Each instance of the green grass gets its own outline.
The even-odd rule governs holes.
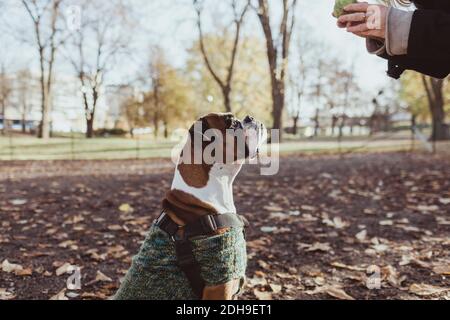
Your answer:
[[[47,160],[80,159],[122,159],[145,158],[170,157],[172,148],[176,144],[172,142],[154,141],[147,139],[107,138],[96,138],[92,139],[78,138],[74,139],[66,138],[54,138],[47,140],[42,140],[30,137],[3,138],[0,137],[0,160]]]
[[[0,160],[90,160],[100,159],[104,160],[125,159],[169,158],[176,143],[171,141],[155,141],[148,137],[142,137],[138,139],[124,138],[100,138],[88,139],[77,137],[73,139],[61,137],[44,140],[37,139],[33,137],[16,136],[14,137],[0,137]],[[363,137],[346,139],[339,145],[336,140],[328,138],[313,140],[304,139],[295,141],[290,140],[279,145],[280,153],[285,154],[301,153],[306,154],[325,154],[335,153],[397,151],[411,150],[411,143],[407,135],[382,135],[374,138]],[[420,143],[416,141],[416,148],[421,149]]]

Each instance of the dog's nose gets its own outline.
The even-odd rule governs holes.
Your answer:
[[[244,123],[248,123],[256,121],[255,120],[253,117],[249,116],[248,116],[244,119]]]

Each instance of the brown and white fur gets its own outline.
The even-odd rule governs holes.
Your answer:
[[[251,117],[247,117],[241,121],[235,118],[231,113],[211,113],[199,119],[203,126],[203,133],[195,132],[194,125],[190,131],[190,136],[177,164],[171,189],[167,194],[163,202],[163,207],[166,213],[176,222],[180,225],[184,225],[197,219],[202,215],[232,213],[236,213],[233,195],[233,182],[240,171],[246,159],[251,159],[256,157],[261,146],[267,138],[267,133],[263,124]],[[240,128],[238,132],[244,134],[245,144],[245,152],[240,154],[237,150],[237,143],[227,144],[224,138],[223,159],[227,159],[228,153],[232,152],[234,157],[228,157],[231,161],[225,161],[206,165],[203,160],[201,164],[186,163],[183,159],[183,152],[193,152],[193,139],[196,134],[202,135],[208,129],[213,129],[221,131],[224,137],[234,128]],[[218,299],[224,300],[231,299],[236,292],[239,280],[235,280],[227,284],[215,287],[208,287],[204,289],[203,300]],[[203,141],[202,150],[207,147],[210,141]],[[219,230],[218,233],[226,232],[226,230]]]

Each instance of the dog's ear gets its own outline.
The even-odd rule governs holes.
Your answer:
[[[192,142],[194,141],[194,138],[196,134],[198,134],[202,136],[201,139],[206,139],[205,132],[209,129],[210,129],[208,122],[205,117],[202,117],[193,124],[189,130],[189,134]],[[197,128],[200,121],[201,123],[201,131],[196,132],[196,126]]]
[[[225,121],[225,127],[226,129],[230,129],[233,128],[235,122],[235,118],[233,114],[226,114],[224,119]]]

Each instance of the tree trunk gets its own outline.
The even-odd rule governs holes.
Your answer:
[[[431,107],[433,128],[432,131],[432,138],[431,136],[432,141],[436,141],[449,140],[450,138],[449,126],[444,121],[445,117],[444,108],[443,104],[437,104]]]
[[[445,104],[443,92],[443,80],[432,79],[432,84],[435,95],[434,103],[430,104],[430,109],[432,116],[433,127],[432,138],[433,141],[448,140],[450,139],[450,134],[448,125],[446,125],[445,120],[445,115],[444,106]]]
[[[346,120],[346,116],[342,116],[341,119],[339,127],[339,137],[342,138],[343,136],[343,130],[345,126]]]
[[[444,86],[444,80],[440,79],[429,78],[422,76],[423,83],[426,91],[429,104],[430,112],[432,116],[432,129],[431,140],[433,141],[450,140],[450,131],[448,125],[445,124],[445,114],[444,107],[445,103],[443,90]]]
[[[224,103],[225,109],[226,112],[230,113],[232,112],[231,101],[231,96],[230,98],[231,92],[231,88],[229,87],[224,87],[222,91],[224,99]]]
[[[314,137],[317,137],[319,133],[320,126],[319,119],[319,109],[316,109],[316,114],[314,120],[315,125],[314,130]]]
[[[154,122],[154,137],[157,138],[158,138],[159,132],[159,116],[157,115],[155,115]]]
[[[26,115],[24,112],[22,115],[22,133],[24,133],[25,135],[26,131]]]
[[[42,109],[42,115],[41,124],[40,122],[38,137],[43,139],[47,139],[50,138],[50,116],[49,103],[48,98],[44,98],[44,103]],[[45,92],[44,95],[46,95]]]
[[[86,132],[86,138],[90,139],[94,137],[94,114],[91,113],[89,118],[87,119],[86,120],[87,129]]]
[[[164,122],[164,138],[167,139],[168,139],[169,135],[168,124],[167,122]]]
[[[49,123],[50,119],[49,104],[48,88],[46,87],[45,80],[45,67],[44,52],[44,48],[41,47],[39,50],[40,60],[40,73],[41,105],[41,119],[38,130],[38,138],[47,139],[50,137],[50,127]]]
[[[334,114],[332,117],[332,125],[331,123],[332,129],[331,127],[332,131],[332,136],[335,136],[336,122],[337,124],[338,119]]]
[[[279,130],[279,133],[280,141],[282,141],[283,132],[283,121],[284,99],[284,83],[277,80],[276,79],[277,84],[274,90],[272,90],[273,106],[272,117],[273,115],[273,129]]]
[[[2,118],[3,124],[1,132],[2,135],[5,135],[6,131],[6,125],[5,112],[6,107],[4,102],[2,102],[1,112],[1,116]]]
[[[293,117],[293,135],[296,136],[297,136],[298,132],[298,122],[300,118],[299,115],[297,115]]]

